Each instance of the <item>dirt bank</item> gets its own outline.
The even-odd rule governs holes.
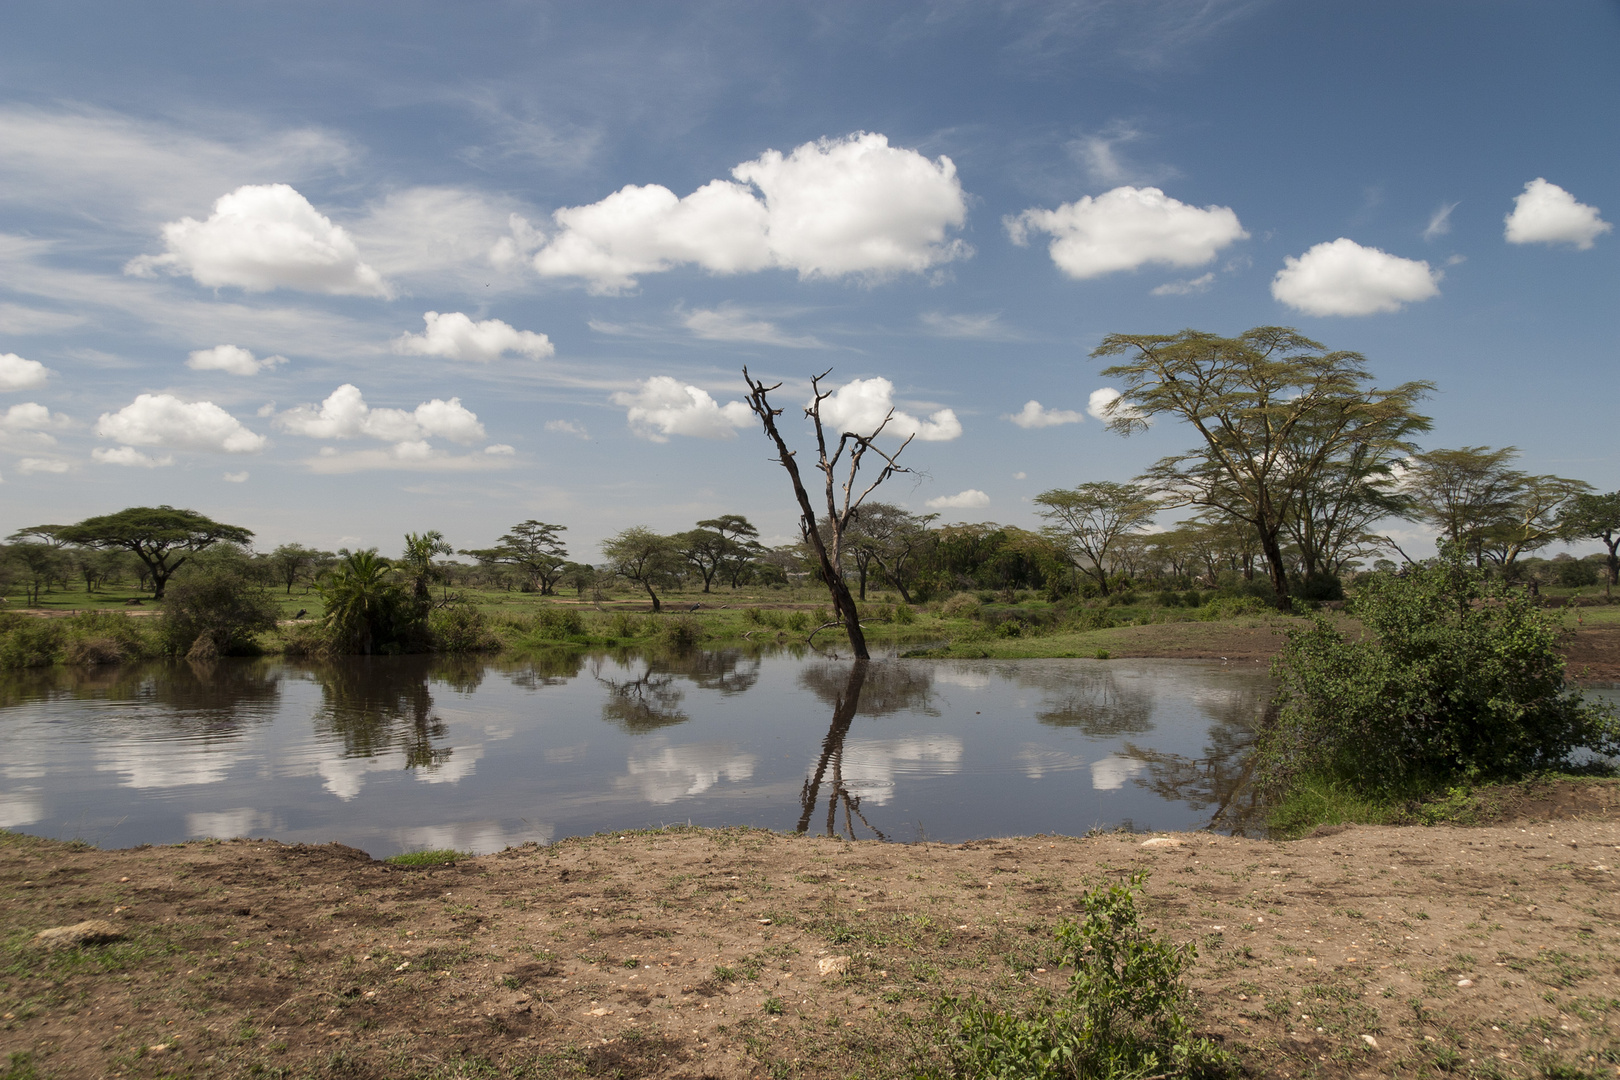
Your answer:
[[[1187,834],[1161,847],[1130,835],[903,845],[690,829],[576,839],[412,871],[383,865],[352,849],[235,840],[104,852],[0,833],[0,895],[6,957],[0,981],[0,1051],[13,1055],[11,1076],[624,1076],[691,1077],[902,1075],[933,1052],[940,995],[974,990],[1016,1003],[1037,986],[1060,987],[1048,933],[1086,888],[1146,869],[1148,922],[1173,939],[1196,941],[1201,954],[1190,978],[1200,1010],[1196,1023],[1260,1075],[1417,1075],[1456,1068],[1463,1075],[1615,1075],[1620,1064],[1620,901],[1620,785],[1609,782],[1536,791],[1506,809],[1509,819],[1484,828],[1353,828],[1286,843]],[[115,923],[123,941],[47,951],[31,942],[38,930],[95,918]]]

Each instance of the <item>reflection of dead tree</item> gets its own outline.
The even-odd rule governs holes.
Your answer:
[[[838,808],[842,806],[845,812],[845,833],[851,839],[855,838],[853,823],[857,818],[881,840],[887,840],[886,836],[865,818],[860,809],[860,798],[850,794],[843,781],[842,762],[844,743],[858,708],[862,686],[866,678],[868,664],[863,660],[857,660],[852,665],[842,692],[835,700],[832,722],[822,747],[822,752],[811,777],[805,781],[801,793],[801,816],[796,830],[801,834],[808,831],[810,820],[818,802],[821,787],[831,768],[831,791],[827,804],[827,836],[837,835],[836,821]]]
[[[609,690],[609,696],[603,707],[603,718],[633,732],[650,730],[687,721],[689,717],[678,708],[685,693],[674,684],[676,676],[649,669],[634,679],[616,680],[596,675],[597,681]]]
[[[1207,758],[1193,759],[1125,744],[1125,751],[1130,757],[1147,764],[1149,777],[1135,781],[1167,800],[1186,802],[1195,809],[1216,808],[1209,823],[1211,827],[1219,825],[1241,835],[1262,824],[1265,810],[1256,787],[1250,782],[1254,765],[1254,732],[1246,726],[1218,725],[1211,729],[1212,745],[1206,748]]]
[[[822,575],[830,592],[835,616],[844,624],[856,660],[870,659],[855,603],[841,574],[844,537],[863,500],[891,474],[911,471],[897,464],[897,459],[912,439],[911,435],[890,455],[874,444],[893,416],[893,408],[870,435],[842,432],[830,456],[820,406],[833,393],[819,388],[828,371],[812,379],[813,402],[803,410],[814,425],[818,454],[816,468],[823,473],[829,538],[824,542],[817,517],[795,461],[795,452],[788,449],[774,419],[784,411],[771,406],[766,396],[782,384],[767,386],[752,379],[745,366],[742,373],[749,388],[749,404],[778,450],[778,460],[788,473],[801,513],[801,531],[805,541],[815,551]],[[882,458],[884,463],[874,480],[856,495],[856,476],[868,450]],[[850,453],[839,499],[838,469],[846,448]]]

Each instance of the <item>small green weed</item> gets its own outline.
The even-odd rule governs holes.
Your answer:
[[[441,865],[453,863],[461,859],[470,857],[470,853],[449,849],[436,849],[402,853],[388,857],[385,862],[393,865],[404,866],[422,866]]]

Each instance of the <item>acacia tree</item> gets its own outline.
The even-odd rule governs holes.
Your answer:
[[[1098,481],[1081,484],[1072,489],[1051,489],[1034,498],[1041,516],[1052,522],[1043,532],[1057,544],[1071,562],[1095,581],[1104,596],[1109,595],[1108,577],[1111,552],[1122,539],[1141,530],[1161,508],[1143,485]],[[1082,563],[1082,558],[1090,563],[1089,567]]]
[[[301,575],[313,577],[317,568],[337,558],[333,553],[310,548],[296,543],[287,543],[279,546],[270,553],[269,560],[278,580],[284,582],[288,596]]]
[[[670,538],[676,550],[698,574],[703,583],[703,593],[711,592],[711,583],[724,564],[732,545],[722,533],[715,529],[700,527],[675,535]]]
[[[1411,456],[1401,485],[1410,499],[1412,516],[1435,527],[1441,535],[1471,556],[1477,568],[1483,566],[1487,557],[1509,571],[1520,554],[1545,546],[1561,536],[1563,511],[1576,497],[1591,491],[1586,483],[1550,475],[1530,475],[1510,467],[1519,452],[1515,447],[1466,446],[1454,449],[1439,449]]]
[[[1125,436],[1143,430],[1158,416],[1175,416],[1192,425],[1204,441],[1200,447],[1159,460],[1143,478],[1175,503],[1216,508],[1254,528],[1279,607],[1288,604],[1289,585],[1281,538],[1297,497],[1361,443],[1371,443],[1392,451],[1412,452],[1409,436],[1427,429],[1430,423],[1414,406],[1434,388],[1430,382],[1409,382],[1388,390],[1371,387],[1364,357],[1352,352],[1329,350],[1289,327],[1256,327],[1233,339],[1191,329],[1174,335],[1110,335],[1091,353],[1095,357],[1129,356],[1129,361],[1106,368],[1102,375],[1125,381],[1121,395],[1107,406],[1110,428]]]
[[[856,522],[858,527],[853,536],[853,543],[868,554],[888,582],[899,594],[903,602],[909,604],[913,602],[909,590],[917,557],[926,547],[933,535],[928,526],[940,515],[936,514],[917,515],[895,505],[873,500],[861,505]]]
[[[751,378],[745,366],[742,373],[749,390],[748,403],[778,451],[777,460],[787,471],[800,512],[801,536],[814,552],[831,597],[835,617],[843,623],[856,660],[870,659],[856,606],[843,576],[844,537],[866,496],[893,474],[911,471],[898,465],[898,458],[915,436],[910,436],[891,454],[876,446],[876,440],[893,418],[893,407],[871,433],[841,432],[831,450],[821,414],[822,403],[833,394],[819,386],[831,369],[812,379],[812,401],[803,412],[813,423],[818,454],[815,467],[822,473],[828,527],[825,541],[818,526],[818,517],[795,460],[795,451],[789,450],[775,420],[784,411],[770,405],[767,395],[780,387],[780,383],[768,386]],[[884,462],[871,483],[857,492],[858,474],[868,452],[874,454]]]
[[[717,518],[697,521],[697,528],[718,532],[726,542],[726,550],[720,562],[719,572],[724,574],[733,588],[737,588],[743,575],[753,564],[761,549],[758,539],[758,529],[751,524],[745,516],[736,514],[725,514]]]
[[[1597,539],[1602,541],[1607,549],[1605,589],[1606,598],[1610,596],[1614,585],[1620,582],[1620,519],[1620,491],[1603,494],[1582,493],[1575,495],[1563,509],[1560,518],[1561,535],[1568,540]]]
[[[246,546],[255,534],[248,529],[214,521],[194,511],[162,505],[154,508],[138,507],[86,519],[74,525],[58,528],[56,535],[62,541],[99,549],[121,549],[131,551],[146,568],[152,582],[154,599],[162,599],[168,579],[194,554],[222,541]]]
[[[612,572],[644,588],[651,600],[653,613],[661,612],[661,602],[655,589],[663,587],[674,579],[680,568],[681,558],[672,539],[643,526],[632,526],[602,542],[602,551],[609,561]]]

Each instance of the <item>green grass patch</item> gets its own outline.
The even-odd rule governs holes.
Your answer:
[[[383,861],[391,865],[415,867],[451,864],[459,860],[471,857],[471,853],[450,849],[435,849],[403,853],[388,857]]]

